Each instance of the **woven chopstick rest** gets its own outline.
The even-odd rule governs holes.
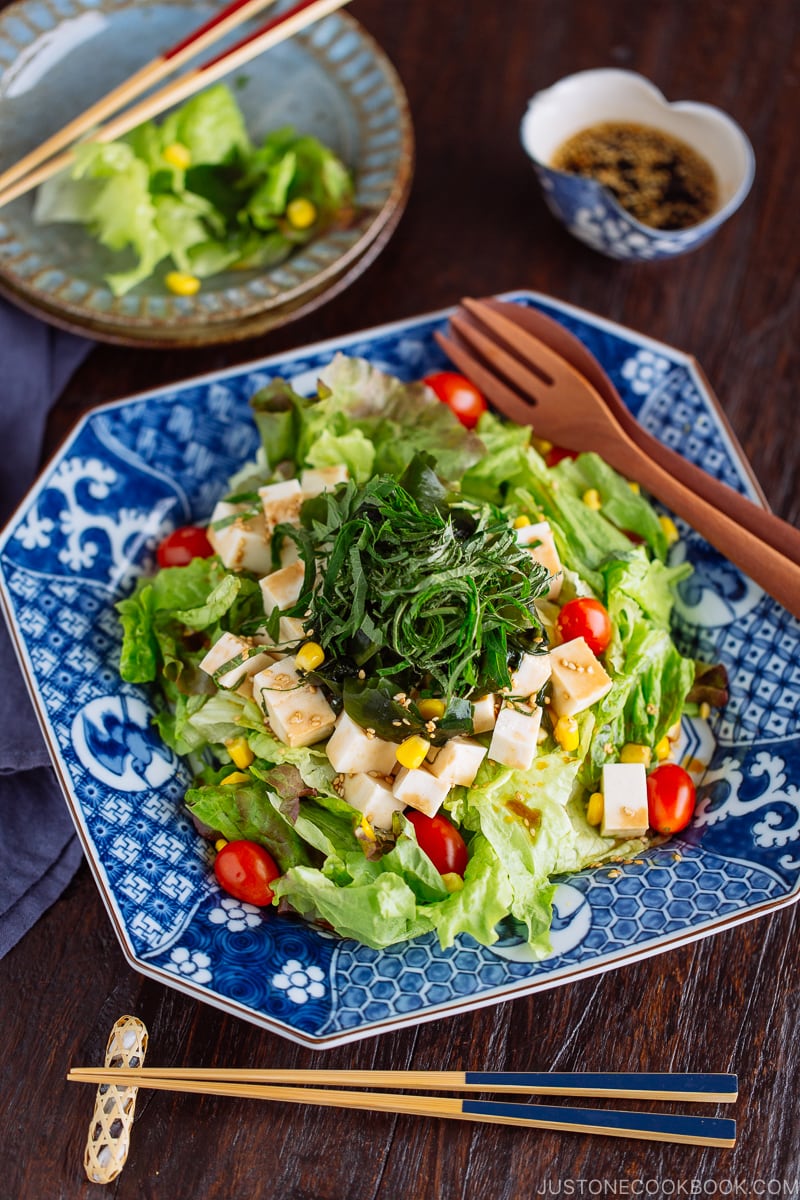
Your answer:
[[[127,1158],[138,1090],[136,1086],[125,1087],[102,1083],[97,1089],[94,1112],[90,1128],[84,1159],[84,1164],[89,1181],[104,1184],[110,1182],[119,1175]],[[141,1021],[134,1017],[127,1015],[120,1018],[113,1027],[107,1043],[105,1065],[114,1068],[137,1068],[143,1066],[148,1040],[147,1029]]]

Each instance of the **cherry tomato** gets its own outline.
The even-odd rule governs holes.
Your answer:
[[[271,905],[274,894],[269,884],[280,876],[280,871],[269,853],[259,844],[244,839],[227,843],[218,853],[214,865],[215,875],[221,887],[237,899],[259,906]]]
[[[600,602],[590,597],[580,597],[566,603],[560,611],[556,624],[561,639],[566,642],[582,636],[586,643],[595,655],[601,654],[608,647],[612,634],[612,626],[607,610]]]
[[[467,866],[468,856],[466,845],[459,831],[444,816],[438,815],[431,817],[412,809],[407,809],[404,814],[415,828],[418,843],[423,852],[428,856],[440,874],[455,873],[463,877]]]
[[[157,549],[157,560],[160,567],[187,566],[195,557],[205,558],[210,557],[214,551],[208,539],[204,528],[197,526],[184,526],[176,529],[162,540]]]
[[[578,457],[578,453],[559,446],[553,446],[545,456],[545,462],[548,467],[554,467],[559,462],[565,459],[574,459]]]
[[[424,381],[434,392],[441,401],[445,403],[464,426],[469,429],[474,428],[482,414],[487,411],[487,404],[481,392],[464,376],[454,372],[445,371],[426,376]]]
[[[696,806],[696,793],[695,786],[689,774],[679,765],[672,763],[663,763],[650,773],[647,779],[648,810],[650,826],[658,833],[668,835],[681,831],[689,824]]]

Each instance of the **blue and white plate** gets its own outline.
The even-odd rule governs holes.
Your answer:
[[[115,670],[121,634],[112,605],[152,563],[156,543],[170,527],[207,518],[232,472],[256,451],[257,438],[247,401],[277,374],[308,390],[335,350],[361,356],[409,381],[446,364],[432,337],[449,316],[443,311],[371,330],[110,404],[84,418],[0,536],[0,593],[34,701],[82,843],[128,961],[148,976],[303,1044],[325,1047],[524,995],[658,953],[793,902],[800,893],[800,624],[688,529],[678,546],[696,568],[680,589],[676,635],[685,652],[727,664],[731,682],[731,702],[710,724],[685,722],[683,756],[702,777],[697,815],[687,832],[624,866],[588,870],[560,881],[551,958],[532,963],[511,923],[491,950],[464,936],[454,948],[442,952],[433,935],[379,952],[221,894],[213,877],[210,849],[180,810],[188,773],[151,729],[148,691],[121,683]],[[541,295],[518,293],[509,298],[539,307],[581,337],[604,365],[630,408],[650,431],[743,493],[757,499],[758,491],[688,355]]]

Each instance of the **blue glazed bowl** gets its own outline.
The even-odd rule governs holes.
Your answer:
[[[696,248],[709,239],[741,204],[751,187],[756,164],[751,144],[739,126],[721,110],[708,105],[690,102],[669,103],[658,89],[641,75],[617,69],[599,69],[575,73],[533,96],[521,124],[521,140],[539,179],[549,209],[576,238],[609,257],[625,260],[652,260],[668,258]],[[652,127],[685,141],[709,162],[717,179],[719,200],[716,210],[702,222],[678,231],[664,231],[642,224],[623,208],[609,190],[595,180],[557,170],[550,165],[558,148],[577,132],[602,122],[628,122]]]

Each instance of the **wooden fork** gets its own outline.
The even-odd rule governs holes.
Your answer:
[[[450,320],[451,338],[437,333],[437,339],[454,364],[483,391],[500,412],[518,423],[534,425],[537,434],[573,451],[594,450],[626,477],[636,481],[686,521],[769,594],[800,619],[800,564],[744,527],[727,512],[716,507],[655,460],[631,436],[592,384],[536,337],[497,309],[473,300],[462,301],[466,314],[455,314]]]
[[[537,309],[491,298],[482,301],[526,329],[559,355],[591,383],[631,437],[652,458],[688,487],[795,562],[800,563],[800,530],[771,513],[756,480],[755,484],[764,505],[755,503],[677,453],[646,431],[626,406],[612,381],[599,362],[582,341],[557,321]],[[703,374],[704,386],[715,399],[712,388]],[[693,360],[694,368],[702,374],[700,366]],[[721,406],[717,401],[721,417],[726,421]],[[729,429],[729,435],[735,443],[735,434]]]

